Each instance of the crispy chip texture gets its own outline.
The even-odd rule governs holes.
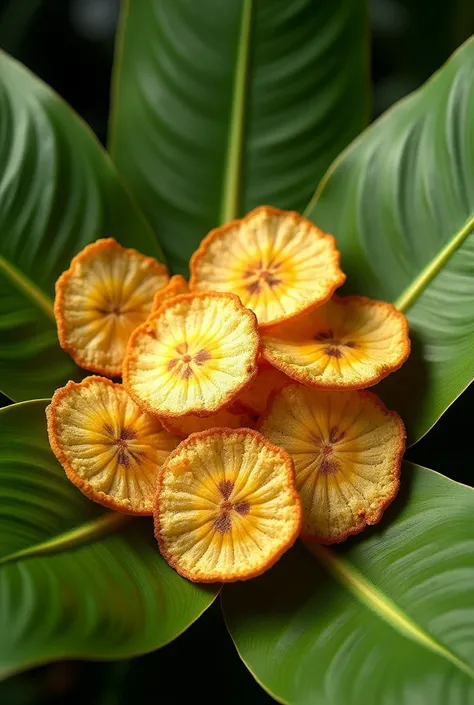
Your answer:
[[[245,409],[252,415],[259,416],[266,408],[271,393],[280,388],[291,381],[288,376],[265,361],[259,362],[257,375],[247,388],[246,387],[236,400],[235,407]]]
[[[138,328],[131,336],[123,367],[123,379],[126,389],[142,407],[161,416],[173,417],[187,415],[208,416],[229,405],[238,394],[256,376],[259,338],[255,315],[243,306],[237,296],[227,293],[207,293],[183,295],[165,302],[157,312],[151,315],[146,323]]]
[[[166,286],[155,293],[151,313],[153,313],[159,309],[164,302],[177,296],[183,294],[188,293],[189,291],[188,285],[185,279],[180,275],[173,275]]]
[[[234,429],[243,427],[248,428],[254,428],[257,414],[253,415],[246,411],[236,403],[227,408],[219,411],[215,414],[205,417],[200,417],[192,415],[172,418],[162,417],[163,426],[171,433],[184,438],[193,433],[204,431],[213,428],[220,427]]]
[[[127,343],[131,333],[137,326],[145,321],[151,310],[155,292],[165,286],[169,279],[166,267],[151,257],[147,257],[132,249],[124,249],[112,238],[98,240],[85,247],[71,262],[69,269],[64,272],[57,281],[54,309],[61,347],[67,351],[78,365],[88,370],[113,377],[119,376]]]
[[[292,462],[287,453],[271,444],[257,432],[246,429],[233,430],[217,428],[194,434],[180,444],[165,463],[159,476],[159,484],[154,511],[155,533],[162,555],[181,575],[195,581],[207,582],[244,580],[263,573],[293,544],[301,529],[301,502],[295,489]]]
[[[191,271],[190,290],[207,290],[230,291],[238,295],[244,304],[255,312],[261,327],[287,320],[310,308],[325,303],[346,278],[339,266],[340,256],[333,237],[322,232],[307,219],[295,212],[284,211],[268,206],[263,206],[254,210],[241,220],[235,220],[209,233],[191,259]]]
[[[264,332],[262,336],[264,357],[273,365],[294,379],[310,386],[329,389],[362,389],[373,385],[400,367],[406,360],[410,352],[407,318],[390,304],[359,296],[335,297],[332,300],[295,320],[277,326]]]
[[[158,419],[142,411],[129,396],[122,386],[101,377],[90,376],[80,383],[70,382],[64,387],[56,391],[47,409],[48,433],[51,447],[70,480],[87,496],[102,505],[125,513],[151,515],[156,489],[158,470],[169,454],[178,445],[179,440],[164,429]]]
[[[274,443],[286,449],[294,461],[297,487],[303,501],[304,513],[302,536],[328,544],[342,541],[350,535],[362,531],[365,526],[379,522],[384,510],[398,492],[401,460],[405,446],[405,431],[402,421],[395,412],[388,411],[375,395],[366,391],[333,392],[316,390],[293,384],[276,393],[259,425],[260,431]]]

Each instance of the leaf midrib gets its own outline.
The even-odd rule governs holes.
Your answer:
[[[461,229],[451,237],[447,243],[440,251],[422,270],[414,279],[411,284],[407,287],[393,303],[394,307],[404,313],[411,307],[426,288],[447,263],[451,257],[462,245],[470,233],[474,231],[474,214],[465,223]],[[304,215],[308,217],[310,212],[318,202],[326,184],[330,176],[335,170],[335,166],[347,152],[345,150],[336,160],[336,161],[323,178],[313,197],[305,210]],[[347,151],[351,150],[350,146]]]
[[[1,254],[0,256],[0,274],[2,274],[20,291],[41,310],[45,313],[47,317],[55,321],[53,302],[34,282],[29,279],[12,264],[5,259]]]
[[[28,558],[54,553],[88,544],[95,540],[115,531],[121,528],[133,519],[132,515],[116,512],[107,512],[94,519],[83,523],[76,527],[67,531],[62,532],[51,538],[7,555],[0,558],[0,567]]]
[[[393,303],[396,308],[404,313],[409,309],[429,284],[443,268],[450,258],[459,248],[474,229],[474,213],[466,222],[460,230],[451,237],[446,245],[441,250],[422,270]],[[339,165],[344,163],[345,159],[357,149],[362,142],[364,135],[372,133],[376,126],[386,119],[388,114],[393,112],[398,106],[410,102],[413,93],[396,103],[383,115],[371,125],[358,137],[339,154],[323,176],[303,213],[304,216],[308,217],[320,199],[330,179],[337,169]],[[430,82],[436,80],[436,73],[430,80]]]
[[[247,89],[247,80],[249,64],[252,15],[252,0],[243,0],[239,39],[237,47],[236,64],[231,112],[229,126],[229,132],[225,166],[223,178],[223,187],[219,217],[220,225],[238,217],[239,211],[242,163],[242,145],[244,136]]]
[[[447,647],[438,641],[415,622],[394,602],[365,577],[347,561],[318,543],[310,546],[311,552],[344,588],[350,591],[358,601],[364,604],[397,631],[401,634],[448,661],[474,681],[474,668],[459,657]]]
[[[427,265],[414,280],[394,302],[394,306],[402,312],[406,312],[413,304],[430,283],[444,267],[456,251],[460,248],[467,238],[474,230],[474,214],[465,224],[448,242],[441,250]]]

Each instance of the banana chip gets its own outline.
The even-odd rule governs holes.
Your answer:
[[[158,419],[142,411],[128,395],[122,386],[102,377],[91,376],[79,383],[71,382],[56,391],[47,409],[48,433],[51,447],[70,480],[87,496],[106,507],[131,514],[151,514],[156,488],[158,470],[169,454],[178,445],[179,440],[164,429]]]
[[[57,280],[54,310],[58,328],[58,336],[61,347],[68,352],[77,364],[85,369],[112,377],[120,376],[125,349],[131,333],[137,326],[145,321],[151,310],[155,292],[165,286],[169,279],[166,267],[152,258],[147,257],[132,249],[124,249],[113,238],[99,240],[89,245],[71,261],[70,267]]]
[[[266,408],[270,395],[275,391],[292,381],[289,377],[279,370],[264,361],[259,363],[257,376],[244,391],[240,394],[235,403],[235,407],[245,409],[250,415],[260,416]]]
[[[179,573],[190,580],[204,582],[227,582],[247,579],[263,573],[295,542],[301,527],[301,503],[295,488],[292,461],[285,451],[272,445],[257,432],[247,429],[214,429],[194,434],[178,446],[161,470],[154,512],[155,532],[163,556]]]
[[[274,396],[259,425],[259,430],[273,443],[285,449],[294,461],[297,488],[302,498],[304,513],[302,534],[304,538],[328,544],[342,541],[352,534],[360,533],[367,525],[379,523],[385,509],[398,493],[401,461],[405,447],[405,428],[396,412],[387,410],[375,395],[366,391],[333,392],[316,390],[293,384],[284,388]]]
[[[208,293],[183,295],[169,300],[131,335],[123,367],[124,386],[141,407],[160,416],[176,417],[189,415],[208,416],[230,405],[234,399],[256,375],[259,336],[255,315],[243,306],[237,296],[227,293]]]
[[[390,304],[358,296],[341,297],[335,297],[323,306],[313,310],[296,320],[276,326],[262,334],[263,355],[270,363],[292,378],[309,386],[330,389],[362,389],[373,385],[400,367],[406,360],[410,352],[407,318]]]
[[[268,206],[261,206],[240,220],[235,220],[209,233],[191,259],[191,272],[190,289],[202,291],[213,290],[233,292],[239,296],[243,304],[254,311],[261,327],[287,320],[312,307],[323,304],[344,281],[345,277],[339,266],[340,256],[333,237],[324,233],[304,217],[295,212],[284,211]]]

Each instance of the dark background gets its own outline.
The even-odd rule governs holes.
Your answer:
[[[155,653],[135,660],[109,664],[72,662],[53,664],[16,677],[0,685],[0,705],[133,705],[149,699],[165,702],[197,701],[213,705],[247,703],[267,705],[273,701],[253,680],[240,660],[225,629],[218,601],[200,620],[175,642]],[[110,78],[119,0],[0,0],[0,47],[19,59],[47,82],[79,112],[104,142],[106,137]],[[373,118],[377,116],[400,98],[424,82],[474,30],[474,0],[371,0],[370,7],[372,42]],[[474,484],[470,447],[470,438],[474,393],[471,387],[447,412],[435,428],[408,454],[408,458],[470,485]]]

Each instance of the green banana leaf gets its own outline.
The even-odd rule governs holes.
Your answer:
[[[409,317],[413,353],[403,370],[387,379],[377,390],[389,406],[398,410],[407,424],[411,443],[423,436],[474,377],[474,78],[474,42],[471,38],[425,86],[395,106],[361,135],[334,163],[321,183],[307,211],[310,218],[324,229],[335,234],[342,252],[342,265],[348,276],[347,290],[392,302]]]
[[[262,577],[245,583],[226,586],[222,595],[225,618],[240,655],[257,680],[277,701],[294,705],[456,705],[472,705],[474,701],[474,490],[421,467],[404,463],[402,492],[378,526],[336,548],[317,546],[310,551],[301,544],[285,555],[277,565]]]
[[[226,0],[218,3],[212,0],[160,2],[149,0],[123,0],[122,17],[117,46],[109,148],[116,164],[154,227],[174,270],[186,273],[188,260],[204,235],[212,228],[263,203],[298,210],[304,209],[316,185],[333,159],[368,122],[368,24],[366,0]]]
[[[171,641],[183,631],[212,603],[219,588],[198,586],[178,576],[161,557],[153,533],[152,520],[106,511],[83,496],[68,480],[49,447],[46,430],[45,408],[48,402],[43,400],[17,404],[0,410],[0,678],[33,666],[57,659],[111,659],[127,657],[153,650]]]
[[[55,389],[69,379],[79,379],[82,373],[59,346],[53,312],[54,284],[73,256],[88,243],[102,236],[113,236],[123,244],[160,258],[161,252],[150,228],[125,191],[107,154],[87,127],[60,98],[25,68],[4,53],[0,53],[0,161],[2,165],[0,176],[0,389],[13,400],[51,396]]]

